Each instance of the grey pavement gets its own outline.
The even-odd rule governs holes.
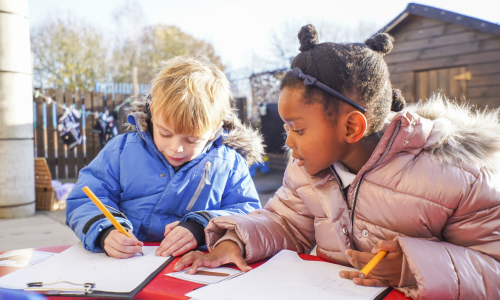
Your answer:
[[[48,246],[69,245],[77,243],[79,240],[69,227],[65,225],[65,210],[59,211],[37,211],[35,215],[27,218],[11,219],[0,219],[0,251],[5,251],[18,249],[42,247]],[[253,179],[263,207],[282,184],[283,172],[279,171],[262,174],[258,172]]]

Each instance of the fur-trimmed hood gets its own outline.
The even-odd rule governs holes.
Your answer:
[[[262,162],[264,151],[263,138],[260,132],[248,126],[242,124],[240,120],[237,117],[234,111],[223,119],[223,127],[228,133],[227,135],[223,135],[222,140],[223,144],[235,150],[244,157],[248,164],[249,165]],[[146,108],[147,98],[142,97],[133,101],[127,110],[126,114],[133,117],[138,125],[127,123],[124,125],[130,130],[136,130],[136,126],[138,126],[143,132],[147,132],[147,123],[146,121],[149,117]]]
[[[431,152],[432,157],[444,163],[459,164],[470,164],[479,169],[488,169],[494,171],[500,171],[500,109],[471,109],[469,103],[459,104],[449,100],[443,95],[438,93],[427,99],[427,101],[409,105],[404,110],[414,113],[422,117],[433,121],[434,125],[431,135],[424,148]]]

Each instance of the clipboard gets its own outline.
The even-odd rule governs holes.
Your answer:
[[[27,283],[27,287],[23,290],[33,292],[39,292],[48,296],[58,296],[65,297],[69,296],[74,297],[80,297],[91,298],[95,297],[100,298],[127,299],[132,299],[154,278],[167,266],[176,258],[172,256],[147,277],[140,285],[130,292],[126,293],[106,292],[95,290],[95,283],[75,283],[67,281],[62,281],[49,283],[37,282]],[[58,283],[66,283],[74,286],[74,288],[57,289],[50,286]]]
[[[176,258],[172,257],[159,257],[155,255],[156,246],[143,246],[144,256],[138,255],[125,259],[118,259],[109,257],[103,253],[93,253],[85,250],[81,242],[44,261],[9,274],[0,278],[0,287],[8,289],[34,291],[53,296],[66,296],[85,297],[90,298],[94,297],[124,299],[132,298],[137,294],[156,276]]]

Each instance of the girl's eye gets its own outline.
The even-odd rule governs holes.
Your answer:
[[[298,133],[296,134],[302,135],[303,131],[303,129],[299,130],[293,130],[293,132]]]

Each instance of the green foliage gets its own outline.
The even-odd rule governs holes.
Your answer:
[[[74,18],[69,17],[67,18],[60,18],[46,21],[42,24],[33,28],[31,35],[31,44],[34,55],[34,63],[35,79],[45,86],[58,87],[64,87],[71,90],[93,90],[94,82],[104,78],[106,71],[106,54],[107,50],[103,44],[103,37],[102,33],[90,24]]]
[[[197,39],[174,26],[160,25],[141,27],[132,35],[127,36],[124,32],[118,33],[112,38],[105,36],[98,28],[75,17],[48,19],[44,22],[33,27],[31,34],[31,43],[34,56],[35,85],[54,88],[61,87],[72,90],[93,91],[95,81],[102,81],[112,78],[114,82],[132,83],[132,67],[138,66],[138,83],[149,83],[160,66],[160,62],[181,55],[203,55],[207,57],[223,70],[224,68],[219,57],[215,55],[212,45],[204,41]],[[113,45],[109,41],[117,40]]]
[[[159,25],[145,27],[142,31],[139,38],[135,44],[131,41],[126,41],[119,47],[115,49],[112,57],[113,73],[113,78],[115,82],[130,82],[132,77],[132,67],[137,65],[139,72],[138,77],[138,81],[142,83],[150,82],[160,66],[161,61],[167,60],[175,56],[192,55],[202,55],[207,57],[222,70],[224,70],[220,57],[216,56],[212,45],[204,41],[199,40],[184,32],[179,27],[159,24]]]

